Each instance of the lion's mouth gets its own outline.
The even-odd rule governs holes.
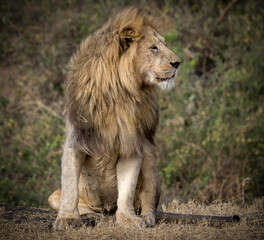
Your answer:
[[[174,78],[176,74],[176,70],[170,77],[166,78],[161,78],[157,77],[157,79],[161,82],[163,82]]]

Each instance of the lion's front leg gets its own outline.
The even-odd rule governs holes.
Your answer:
[[[69,226],[73,226],[73,227],[81,225],[81,218],[78,209],[78,199],[79,201],[78,184],[80,173],[81,166],[84,156],[84,154],[74,147],[72,145],[72,139],[66,139],[62,160],[62,165],[61,188],[61,200],[58,215],[53,227],[57,230],[67,229]]]
[[[118,207],[116,214],[117,223],[125,227],[133,226],[137,226],[141,227],[145,226],[144,220],[136,216],[133,204],[134,196],[142,161],[142,156],[134,156],[136,157],[122,158],[119,159],[117,165],[117,171],[118,193],[117,207]]]
[[[155,211],[158,205],[160,196],[160,182],[158,170],[155,157],[154,154],[150,153],[145,153],[143,158],[140,175],[141,183],[140,194],[139,194],[141,205],[141,215],[145,220],[146,224],[149,226],[154,226],[155,224]]]

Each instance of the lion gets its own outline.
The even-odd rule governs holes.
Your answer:
[[[67,75],[67,82],[65,112],[66,118],[66,138],[63,151],[62,162],[61,189],[56,190],[48,199],[50,206],[58,212],[54,225],[54,229],[65,229],[72,225],[76,226],[80,225],[82,218],[94,216],[108,211],[114,211],[116,215],[116,222],[122,226],[153,226],[155,222],[155,212],[159,202],[160,194],[160,182],[156,160],[156,149],[154,138],[159,119],[159,113],[156,98],[157,88],[168,89],[174,85],[174,81],[180,61],[177,55],[168,49],[164,39],[158,32],[158,24],[152,17],[135,7],[130,7],[111,17],[103,27],[82,41],[78,49],[70,59],[70,69]]]

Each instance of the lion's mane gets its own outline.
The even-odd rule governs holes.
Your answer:
[[[154,29],[157,29],[158,25],[153,19],[136,8],[132,7],[125,10],[113,17],[100,29],[82,41],[79,48],[70,60],[70,70],[67,76],[66,104],[65,111],[68,119],[74,128],[75,139],[80,148],[88,154],[99,154],[110,155],[114,153],[122,156],[129,156],[133,154],[142,152],[143,146],[153,145],[153,138],[158,122],[158,109],[155,100],[155,87],[146,85],[135,68],[134,61],[140,61],[140,56],[137,55],[137,49],[135,46],[140,39],[144,37],[144,27],[149,26]],[[128,40],[134,47],[129,47],[125,49],[120,38],[124,30],[130,30],[134,33],[133,38]]]

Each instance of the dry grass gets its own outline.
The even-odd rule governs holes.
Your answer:
[[[166,207],[162,206],[163,210],[178,213],[218,215],[222,215],[227,216],[236,214],[240,215],[241,219],[240,223],[225,223],[212,225],[205,221],[194,224],[177,223],[169,224],[164,222],[157,224],[154,228],[140,229],[123,229],[115,225],[113,217],[106,217],[101,220],[94,226],[83,227],[77,230],[73,229],[65,231],[55,232],[51,229],[52,224],[56,216],[55,212],[45,209],[18,207],[8,207],[0,204],[0,239],[264,239],[264,210],[263,206],[264,202],[263,199],[255,201],[253,205],[241,207],[231,202],[227,203],[214,203],[208,206],[192,201],[185,203],[181,203],[175,200]]]

